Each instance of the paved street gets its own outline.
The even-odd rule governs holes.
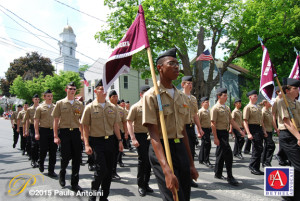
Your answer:
[[[4,201],[13,200],[23,201],[26,200],[51,200],[55,201],[64,200],[89,200],[84,196],[69,196],[73,193],[70,189],[70,176],[71,170],[69,166],[66,179],[66,187],[62,189],[58,183],[58,179],[52,179],[45,175],[41,176],[38,168],[32,169],[27,157],[22,155],[19,149],[20,145],[19,142],[14,150],[12,147],[13,141],[13,135],[9,120],[0,119],[0,200]],[[195,162],[199,174],[199,178],[197,182],[200,186],[197,188],[192,188],[191,196],[191,200],[203,200],[244,201],[249,200],[253,201],[262,200],[280,200],[280,197],[264,197],[263,192],[263,176],[252,175],[247,167],[249,162],[250,155],[245,155],[245,160],[240,160],[234,157],[233,171],[235,178],[240,182],[240,186],[234,187],[228,185],[226,181],[214,179],[213,169],[209,169],[203,165]],[[121,168],[118,167],[118,173],[123,178],[119,181],[112,182],[109,200],[114,201],[133,200],[152,201],[161,200],[159,191],[154,176],[151,176],[150,185],[155,192],[142,198],[138,195],[136,182],[137,160],[137,153],[126,150],[124,158],[125,167]],[[14,196],[8,195],[10,179],[22,173],[24,173],[36,175],[36,184],[31,186],[33,180],[30,181],[24,191],[18,195]],[[81,166],[80,175],[80,185],[84,190],[89,191],[91,179],[93,173],[88,171],[87,165]],[[51,193],[53,196],[30,196],[28,192],[43,193]],[[214,165],[215,159],[214,155],[215,151],[215,145],[213,145],[211,152],[211,161]],[[55,173],[59,173],[60,160],[58,156]],[[273,166],[278,166],[277,160],[272,161]],[[47,169],[48,160],[45,163],[45,173]],[[87,157],[84,153],[84,161],[87,162]],[[277,146],[275,153],[277,153],[278,145]],[[27,179],[28,176],[22,176]],[[200,151],[197,148],[197,153]],[[225,171],[224,176],[227,176]],[[59,193],[64,195],[57,195]]]

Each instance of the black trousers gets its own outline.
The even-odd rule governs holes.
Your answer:
[[[103,137],[89,137],[90,145],[92,147],[93,153],[93,160],[95,164],[94,178],[92,182],[91,183],[91,190],[94,191],[98,191],[101,184],[101,189],[103,193],[101,197],[100,196],[100,200],[106,200],[109,194],[112,176],[112,172],[113,162],[114,162],[113,157],[115,154],[114,144],[114,140],[112,136],[110,136],[107,140]]]
[[[61,141],[61,168],[60,172],[61,176],[66,174],[66,169],[70,160],[72,160],[72,167],[71,184],[72,186],[77,185],[78,185],[79,179],[79,175],[81,156],[81,148],[80,150],[81,142],[81,136],[80,132],[78,128],[71,130],[67,128],[65,129],[60,129],[59,137]]]
[[[17,131],[17,124],[14,124],[13,133],[13,137],[14,145],[16,145],[18,141],[19,137],[19,133]]]
[[[272,137],[272,132],[267,132],[268,136],[263,138],[264,144],[263,150],[262,154],[261,159],[262,164],[267,163],[271,164],[272,159],[273,155],[274,152],[276,147],[275,148],[275,144]]]
[[[44,165],[44,162],[47,155],[47,151],[49,154],[49,159],[48,172],[54,172],[56,161],[57,144],[54,143],[54,138],[53,129],[40,127],[39,129],[40,137],[39,143],[40,145],[40,149],[39,156],[40,162],[38,162],[42,165]]]
[[[261,155],[263,151],[263,133],[261,125],[249,124],[249,130],[253,137],[252,142],[252,154],[250,159],[249,168],[251,169],[258,170],[260,169],[260,165]]]
[[[113,160],[113,173],[116,173],[117,171],[117,166],[119,153],[123,154],[121,153],[123,152],[119,152],[119,143],[117,138],[115,134],[112,136],[113,140],[114,153]]]
[[[287,130],[281,130],[280,132],[279,139],[280,145],[281,147],[287,155],[288,160],[291,162],[292,167],[294,167],[294,195],[293,200],[295,201],[299,201],[300,199],[300,152],[300,148],[297,144],[297,139]]]
[[[242,154],[242,148],[245,142],[245,140],[238,131],[239,130],[233,129],[233,132],[235,136],[235,141],[233,153],[235,155]]]
[[[173,139],[170,139],[169,142],[170,150],[173,164],[174,172],[178,180],[179,184],[179,188],[178,195],[179,201],[186,201],[190,200],[191,184],[190,166],[186,148],[184,144],[182,138],[179,143],[175,143]],[[166,201],[173,201],[172,193],[166,186],[165,180],[165,176],[156,156],[153,148],[151,143],[149,149],[149,157],[150,163],[157,181],[160,192],[163,200]],[[163,148],[165,147],[162,139],[161,141]]]
[[[279,143],[279,149],[277,155],[278,156],[280,160],[284,161],[288,160],[288,159],[287,155],[281,147],[280,145],[280,141]]]
[[[201,139],[201,142],[199,154],[199,161],[200,163],[205,162],[209,162],[209,158],[211,147],[211,137],[210,139],[211,128],[202,128],[202,129],[204,132],[204,134]]]
[[[252,144],[251,140],[250,140],[247,138],[246,137],[245,143],[244,152],[248,152],[249,153],[251,149],[251,144]]]
[[[220,143],[216,150],[216,158],[215,171],[215,175],[219,175],[218,176],[222,175],[224,164],[225,161],[225,166],[227,171],[227,175],[228,177],[232,177],[232,169],[233,157],[231,148],[229,142],[229,134],[227,130],[217,130],[217,136],[219,140]]]
[[[148,138],[147,133],[136,133],[135,136],[137,140],[139,143],[139,147],[137,147],[138,157],[138,166],[137,179],[137,183],[139,187],[144,188],[149,185],[148,184],[150,179],[151,165],[150,167],[149,157],[148,152],[149,154],[149,149],[150,141],[146,139]]]
[[[39,145],[38,141],[35,140],[35,134],[34,125],[32,124],[30,124],[29,130],[29,134],[31,141],[31,157],[32,161],[36,162],[38,160],[39,156]]]
[[[195,148],[197,139],[196,136],[195,129],[195,125],[193,124],[186,124],[186,130],[189,141],[190,150],[193,158],[194,160],[195,152]]]
[[[21,150],[26,151],[26,137],[23,136],[23,127],[19,127],[19,133],[21,141],[20,148],[21,146]]]
[[[122,140],[123,146],[124,149],[128,149],[127,142],[125,139],[125,134],[124,133],[120,131],[121,136]],[[120,163],[124,163],[122,162],[123,152],[119,152],[119,144],[118,142],[118,147],[117,162]],[[117,163],[116,164],[117,166]]]

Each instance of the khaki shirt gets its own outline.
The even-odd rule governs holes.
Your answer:
[[[219,130],[229,130],[229,128],[230,122],[232,118],[231,116],[231,112],[229,107],[225,105],[222,105],[218,102],[212,107],[211,112],[211,121],[214,121],[216,124],[216,129]]]
[[[277,111],[277,105],[279,100],[280,100],[282,99],[278,97],[280,96],[277,96],[272,107],[272,113],[274,113],[277,120],[277,114],[278,116]]]
[[[13,120],[13,124],[17,124],[17,118],[19,111],[14,111],[12,114],[10,119]]]
[[[24,121],[24,117],[26,112],[27,111],[23,110],[19,112],[17,118],[17,120],[21,120],[20,121],[19,127],[23,127]]]
[[[29,118],[29,123],[32,124],[34,124],[34,118],[35,112],[37,108],[36,106],[35,108],[33,104],[32,106],[28,108],[25,114],[25,120],[26,122]]]
[[[248,124],[252,124],[261,125],[262,120],[262,116],[261,109],[257,107],[257,106],[250,103],[247,103],[249,104],[245,106],[243,110],[243,119],[248,121]]]
[[[187,97],[187,98],[189,105],[189,109],[190,123],[195,123],[194,120],[194,115],[197,114],[198,110],[198,105],[196,97],[192,95],[190,95],[190,97],[186,95]]]
[[[278,100],[277,111],[278,115],[277,119],[278,123],[278,128],[279,130],[283,130],[287,129],[284,124],[283,119],[286,118],[291,119],[284,101],[282,98],[279,102]],[[286,98],[294,118],[298,131],[300,131],[300,102],[291,100],[287,95]]]
[[[147,133],[148,131],[148,129],[142,125],[142,116],[143,112],[142,109],[142,105],[143,99],[140,99],[139,102],[138,102],[131,106],[130,111],[129,109],[129,113],[126,120],[131,121],[133,122],[134,132],[137,133]]]
[[[173,86],[174,90],[174,97],[172,98],[170,94],[169,94],[164,86],[158,81],[158,86],[160,94],[163,110],[168,138],[169,139],[184,138],[182,132],[185,127],[185,124],[190,124],[189,117],[189,106],[187,98],[181,91],[177,90],[175,86]],[[160,138],[163,139],[160,122],[159,114],[159,110],[157,100],[154,89],[153,87],[144,94],[143,99],[143,112],[142,116],[143,118],[142,125],[149,124],[157,125]]]
[[[262,120],[264,124],[264,126],[266,130],[266,132],[272,132],[273,130],[272,123],[273,119],[271,110],[267,110],[266,107],[263,107],[262,112]]]
[[[39,119],[39,127],[48,128],[53,128],[53,123],[54,119],[52,115],[51,115],[55,106],[54,104],[51,104],[50,107],[45,102],[43,103],[37,107],[34,117],[34,119]]]
[[[243,127],[242,124],[242,116],[243,118],[242,114],[241,110],[240,110],[236,108],[232,111],[232,112],[231,114],[233,119],[238,125],[241,129]]]
[[[56,104],[52,113],[52,116],[55,118],[60,118],[59,124],[59,128],[79,128],[80,124],[79,119],[81,118],[84,108],[83,104],[77,100],[74,100],[73,104],[69,103],[67,97],[63,99],[58,101]]]
[[[98,103],[97,99],[95,99],[91,104],[87,105],[83,113],[81,120],[81,124],[90,126],[90,129],[89,136],[95,137],[99,137],[110,136],[114,134],[114,123],[118,123],[122,120],[120,120],[119,113],[117,107],[113,104],[109,102],[106,102],[104,108]]]
[[[123,121],[124,122],[126,122],[127,114],[126,110],[120,106],[118,105],[117,104],[118,113],[119,111],[119,116],[121,121],[119,122],[119,126],[122,133],[124,133]]]
[[[202,128],[210,128],[211,126],[211,124],[210,111],[205,109],[205,107],[204,109],[203,107],[199,109],[198,114],[200,122]]]

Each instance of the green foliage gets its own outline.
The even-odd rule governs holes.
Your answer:
[[[90,68],[90,66],[86,64],[87,65],[82,65],[79,67],[79,71],[84,72]]]
[[[75,82],[77,89],[76,93],[77,95],[82,87],[81,81],[80,83],[81,78],[80,78],[78,73],[67,71],[61,71],[59,75],[55,74],[52,76],[48,75],[44,78],[42,74],[37,78],[33,78],[33,80],[29,80],[23,81],[22,77],[18,76],[14,81],[10,89],[10,93],[15,95],[19,98],[23,99],[30,103],[32,103],[32,97],[34,94],[38,94],[41,98],[43,93],[43,92],[47,90],[47,89],[51,89],[53,93],[53,100],[56,101],[61,99],[65,97],[66,95],[65,88],[68,83],[72,81]]]
[[[4,110],[1,106],[0,108],[0,115],[2,116],[4,112]]]

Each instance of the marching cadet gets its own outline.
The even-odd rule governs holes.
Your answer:
[[[59,183],[63,188],[65,185],[65,181],[66,169],[70,160],[72,160],[72,165],[71,188],[74,191],[82,191],[82,188],[78,185],[79,179],[79,175],[81,156],[81,148],[80,150],[82,135],[79,129],[81,125],[79,121],[82,115],[83,110],[84,106],[81,102],[75,99],[76,87],[75,82],[70,82],[66,87],[67,97],[57,102],[53,110],[52,115],[54,118],[53,128],[54,132],[54,141],[58,146],[61,142],[61,169],[59,175]]]
[[[13,144],[13,148],[15,148],[19,138],[19,132],[17,132],[17,118],[18,114],[22,109],[22,105],[18,105],[17,107],[17,111],[14,111],[11,116],[10,119],[11,119],[11,123],[13,130],[14,135],[13,136],[14,143]]]
[[[235,129],[232,128],[232,126],[231,124],[229,133],[233,133],[235,137],[235,141],[233,153],[234,156],[240,159],[244,159],[242,155],[242,148],[244,144],[245,140],[244,139],[245,136],[240,133]],[[231,115],[234,121],[237,123],[241,130],[243,130],[243,126],[242,113],[240,109],[242,105],[241,104],[241,99],[237,98],[236,98],[234,103],[235,107],[236,108],[232,111]]]
[[[48,151],[49,153],[48,176],[53,177],[57,177],[57,175],[54,171],[56,162],[56,158],[57,144],[54,143],[53,122],[53,118],[51,115],[55,105],[52,103],[53,97],[52,93],[50,89],[49,89],[44,92],[44,93],[43,97],[45,101],[40,105],[37,108],[34,117],[35,139],[39,142],[40,146],[39,157],[39,168],[40,172],[44,172],[44,163],[47,153]]]
[[[214,167],[211,165],[209,157],[211,148],[211,140],[210,136],[211,132],[211,121],[209,107],[209,98],[207,97],[202,97],[200,101],[201,101],[201,107],[198,112],[200,123],[204,132],[203,136],[202,134],[201,136],[200,133],[198,137],[201,137],[201,142],[199,154],[199,163],[205,165],[210,168]]]
[[[109,98],[110,102],[116,106],[118,110],[119,114],[119,116],[121,120],[118,124],[121,131],[121,136],[124,135],[124,131],[126,131],[125,134],[126,136],[125,137],[127,140],[128,133],[127,132],[126,118],[126,114],[123,108],[117,104],[118,102],[118,96],[116,91],[115,90],[111,90],[109,94]],[[114,139],[115,154],[113,168],[112,178],[115,179],[121,179],[121,178],[117,173],[117,163],[119,162],[120,167],[124,167],[124,163],[122,162],[122,158],[123,152],[120,152],[119,149],[119,143],[117,138],[115,136]],[[123,142],[123,137],[122,140]],[[123,145],[124,147],[124,142]]]
[[[128,137],[126,141],[124,142],[126,142],[126,146],[129,150],[130,151],[134,150],[133,149],[130,142],[131,142],[131,138],[129,134]],[[125,104],[126,115],[127,117],[130,109],[130,101],[126,101]]]
[[[219,88],[217,91],[217,98],[218,100],[216,104],[212,107],[211,112],[211,122],[212,132],[214,136],[214,144],[217,145],[216,154],[215,174],[215,178],[224,180],[226,178],[222,175],[224,163],[225,162],[227,173],[227,182],[232,185],[236,186],[240,183],[233,177],[232,172],[232,167],[233,157],[231,148],[229,144],[229,132],[230,124],[244,136],[244,132],[240,128],[240,127],[232,118],[230,108],[224,104],[227,102],[227,88]]]
[[[104,91],[102,79],[95,86],[96,99],[90,104],[86,106],[82,116],[81,121],[83,128],[85,146],[85,150],[88,155],[94,154],[93,155],[95,165],[94,178],[91,184],[91,189],[93,193],[89,198],[90,201],[96,200],[97,193],[101,184],[102,195],[100,195],[100,201],[106,201],[108,197],[110,189],[111,182],[115,148],[114,147],[114,140],[113,135],[117,140],[119,145],[118,146],[119,151],[122,152],[123,150],[123,146],[119,128],[118,124],[120,121],[119,113],[117,108],[114,104],[110,103],[105,100],[107,94]]]
[[[38,154],[39,148],[38,144],[35,139],[34,119],[34,115],[37,107],[39,106],[39,102],[40,100],[38,95],[36,93],[32,98],[33,104],[32,106],[28,108],[24,117],[26,131],[25,131],[27,138],[27,148],[29,153],[29,157],[31,160],[31,165],[34,169],[35,168],[39,165],[37,164],[38,158]],[[30,128],[29,129],[29,130],[26,129]]]
[[[147,191],[148,192],[152,193],[153,191],[149,186],[151,167],[149,161],[149,156],[148,156],[150,141],[146,139],[148,138],[147,132],[148,132],[147,128],[142,125],[142,115],[143,111],[142,110],[143,94],[151,88],[148,86],[142,86],[140,89],[140,100],[131,107],[129,113],[127,117],[127,126],[129,134],[130,134],[133,145],[137,148],[138,156],[138,166],[137,177],[138,191],[140,196],[145,196]]]
[[[29,103],[25,102],[23,108],[23,110],[18,113],[17,120],[17,132],[20,134],[21,138],[21,145],[22,155],[25,155],[26,147],[26,142],[25,131],[23,127],[24,123],[23,120],[26,112],[28,108],[28,104]]]
[[[277,126],[277,103],[282,99],[282,95],[278,86],[275,87],[275,92],[277,96],[272,107],[273,122],[273,126],[278,136],[279,136],[280,132],[280,131]],[[275,156],[277,159],[279,163],[279,165],[284,166],[290,165],[289,161],[288,163],[287,157],[285,153],[281,147],[279,143],[279,149],[276,155]]]
[[[266,100],[263,100],[262,103],[264,107],[263,106],[262,113],[262,121],[264,126],[267,133],[267,137],[264,137],[264,146],[262,154],[261,162],[263,167],[271,166],[271,162],[273,157],[273,154],[275,150],[275,144],[272,138],[272,132],[273,130],[272,125],[272,121],[273,121],[271,109],[272,105]]]
[[[258,96],[256,95],[258,94],[256,90],[253,90],[247,93],[247,97],[249,98],[249,102],[247,106],[244,107],[243,112],[244,127],[246,132],[248,136],[248,139],[252,141],[252,154],[250,159],[249,168],[252,174],[257,175],[262,175],[265,173],[260,170],[260,166],[261,154],[263,150],[263,137],[267,137],[267,132],[266,134],[265,129],[262,123],[262,114],[260,108],[258,108],[256,104]]]
[[[283,199],[296,201],[300,200],[300,147],[299,149],[300,143],[300,136],[299,132],[300,128],[300,102],[295,99],[299,94],[300,81],[295,79],[287,78],[284,82],[283,90],[286,95],[286,98],[290,109],[294,117],[294,120],[296,124],[297,128],[295,128],[292,122],[289,114],[288,109],[283,99],[278,101],[277,109],[278,117],[277,115],[278,123],[278,128],[280,131],[279,140],[281,148],[283,149],[287,156],[289,161],[291,162],[292,167],[294,167],[294,197],[288,197]]]
[[[176,47],[167,51],[158,57],[156,61],[158,71],[160,75],[160,80],[158,84],[166,126],[168,138],[174,169],[174,174],[171,170],[166,159],[159,115],[159,111],[157,99],[153,87],[143,95],[143,125],[147,127],[151,138],[151,144],[149,148],[149,157],[150,163],[156,177],[163,200],[175,200],[176,190],[178,190],[178,194],[179,200],[184,201],[190,200],[191,182],[191,178],[196,180],[198,177],[198,173],[195,168],[193,159],[190,150],[185,124],[190,123],[188,105],[188,101],[185,95],[172,84],[172,80],[176,80],[179,74],[179,64],[176,58]]]
[[[126,101],[125,104],[125,108],[129,113],[130,107],[130,101]]]

